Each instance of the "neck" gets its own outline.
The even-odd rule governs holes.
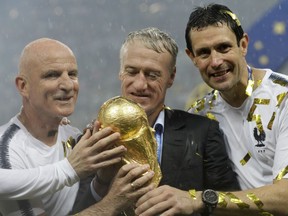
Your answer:
[[[234,107],[240,107],[246,99],[248,96],[246,93],[247,88],[249,80],[252,80],[252,70],[248,65],[247,67],[243,67],[242,72],[238,75],[242,77],[237,81],[237,83],[232,86],[232,87],[220,92],[221,97],[229,104]],[[252,91],[251,89],[250,92]]]
[[[229,104],[234,107],[240,107],[246,99],[248,97],[250,97],[246,94],[246,90],[248,82],[248,76],[243,76],[244,78],[243,80],[236,85],[235,85],[233,89],[226,92],[225,91],[221,92],[220,93],[221,97]],[[251,93],[258,87],[257,82],[258,84],[258,81],[262,80],[265,75],[265,71],[253,68],[255,69],[251,70],[253,71],[251,75],[255,85],[251,86]]]
[[[151,127],[153,127],[154,123],[155,123],[157,115],[156,117],[154,116],[148,116],[148,120],[150,128]]]
[[[238,87],[240,88],[235,88],[235,90],[227,92],[220,92],[221,97],[229,104],[234,107],[240,107],[246,99],[248,97],[245,93],[245,87]]]
[[[153,127],[154,123],[155,125],[156,120],[158,117],[161,111],[164,109],[165,105],[162,105],[164,106],[160,108],[162,109],[158,109],[157,111],[153,111],[155,112],[148,114],[150,113],[146,113],[148,118],[148,120],[150,127]]]
[[[19,120],[24,126],[31,135],[45,144],[49,146],[53,146],[56,143],[57,139],[58,131],[59,121],[46,121],[33,115],[30,115],[23,110],[25,109],[22,109],[18,117]]]

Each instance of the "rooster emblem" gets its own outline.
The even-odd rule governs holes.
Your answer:
[[[264,131],[260,132],[259,130],[259,134],[257,129],[255,126],[254,131],[254,138],[256,139],[257,143],[255,146],[257,147],[261,147],[265,146],[263,143],[264,140],[265,142],[266,135]]]

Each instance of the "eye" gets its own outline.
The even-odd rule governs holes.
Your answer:
[[[70,77],[74,78],[78,78],[78,71],[76,70],[72,70],[74,71],[69,71],[69,73],[68,73]]]
[[[134,68],[126,68],[124,71],[124,73],[130,76],[134,76],[139,73],[138,72],[135,68]]]
[[[208,49],[201,49],[196,52],[196,56],[202,58],[208,58],[210,54],[210,50]]]
[[[48,72],[43,75],[43,76],[45,79],[56,78],[60,76],[60,73],[56,71],[48,71]]]
[[[159,78],[161,74],[159,73],[161,72],[153,71],[148,71],[150,72],[146,72],[145,75],[147,77],[152,80],[155,80]]]
[[[226,43],[222,43],[224,44],[219,45],[217,48],[218,51],[222,53],[225,53],[229,51],[231,47],[231,45]]]

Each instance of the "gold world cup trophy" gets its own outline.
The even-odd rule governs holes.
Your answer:
[[[108,126],[111,127],[114,132],[120,132],[120,141],[115,145],[123,145],[128,149],[123,159],[124,163],[131,163],[135,162],[141,164],[149,164],[151,169],[155,172],[152,182],[158,185],[162,177],[160,167],[157,161],[157,144],[156,140],[154,136],[154,131],[149,125],[148,121],[147,116],[143,108],[133,101],[126,98],[120,96],[116,96],[106,101],[101,107],[98,114],[98,120],[103,128]]]

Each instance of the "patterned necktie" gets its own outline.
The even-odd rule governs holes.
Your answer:
[[[161,139],[163,127],[162,125],[158,123],[158,124],[155,125],[155,136],[157,143],[157,159],[159,164],[161,163],[162,147],[162,141]]]

